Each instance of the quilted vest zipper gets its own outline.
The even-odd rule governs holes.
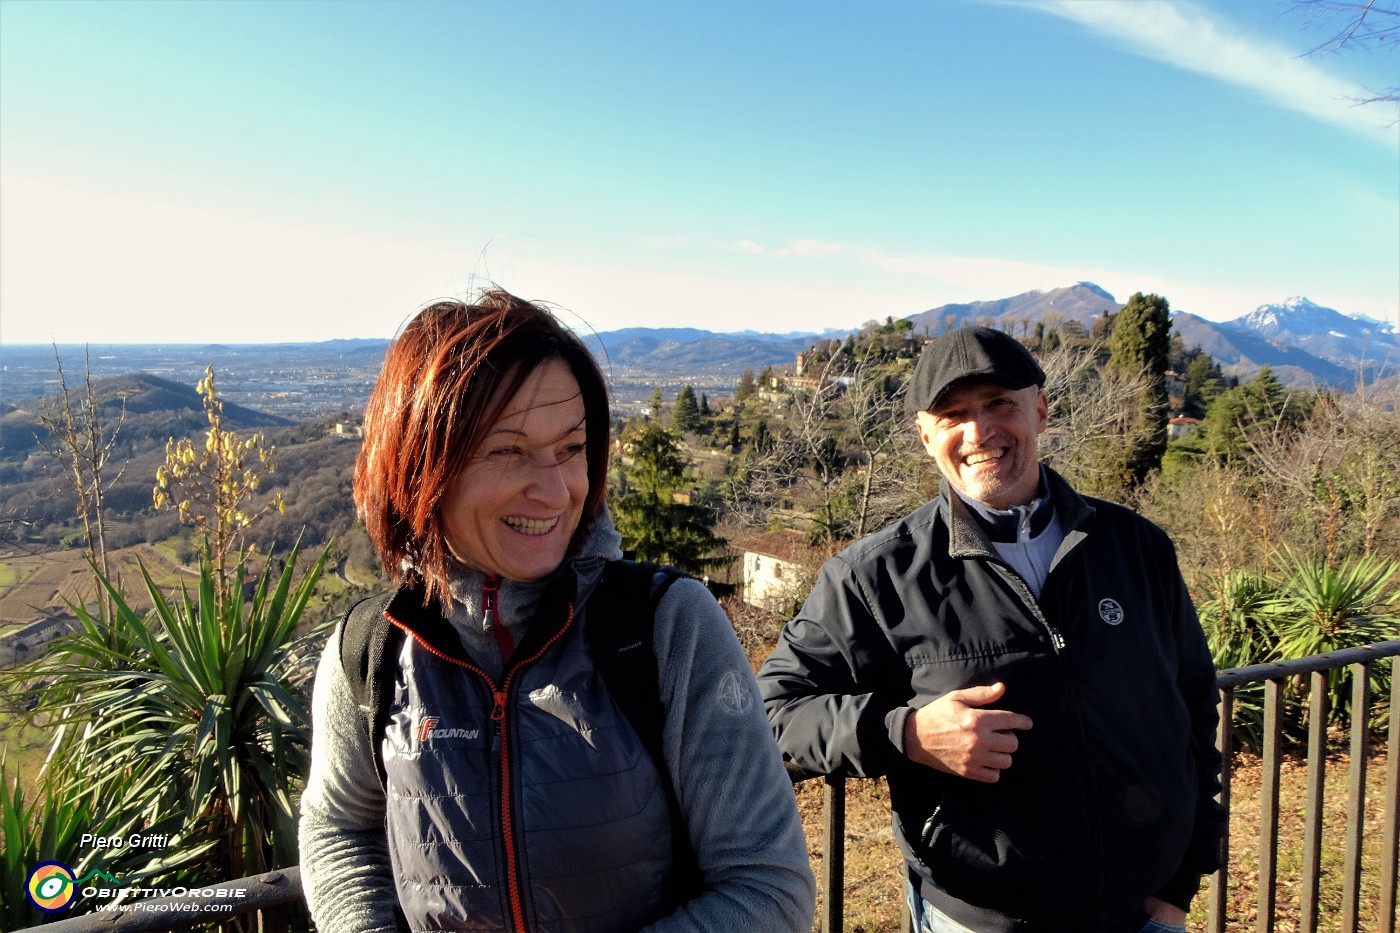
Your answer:
[[[510,746],[507,714],[511,687],[516,675],[546,653],[571,627],[574,616],[574,603],[569,603],[566,621],[543,645],[528,657],[512,660],[498,687],[490,676],[477,666],[439,651],[420,637],[409,627],[386,613],[386,618],[413,638],[416,643],[434,656],[471,672],[481,678],[492,695],[492,707],[490,716],[500,740],[499,757],[501,826],[507,873],[507,891],[510,902],[510,928],[516,933],[529,933],[525,922],[520,877],[519,855],[514,836],[513,801],[511,790]]]

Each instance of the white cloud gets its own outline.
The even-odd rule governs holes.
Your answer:
[[[748,239],[739,241],[735,245],[740,251],[753,255],[768,256],[781,259],[792,257],[817,257],[831,255],[845,251],[846,247],[841,245],[813,239],[796,239],[786,246],[770,249],[754,241]]]
[[[1107,36],[1121,40],[1142,55],[1254,91],[1274,103],[1393,146],[1398,136],[1390,122],[1394,112],[1385,108],[1357,106],[1356,101],[1373,97],[1372,91],[1334,76],[1312,59],[1300,57],[1298,52],[1241,33],[1237,26],[1217,18],[1199,6],[1174,0],[1136,0],[1132,2],[1074,2],[1070,0],[1045,0],[1034,8],[1072,20]]]

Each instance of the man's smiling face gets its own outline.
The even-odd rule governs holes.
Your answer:
[[[969,380],[952,385],[939,399],[932,410],[916,413],[919,437],[949,483],[966,496],[999,510],[1030,503],[1039,487],[1038,436],[1048,424],[1048,399],[1037,386],[1014,390],[987,381]]]

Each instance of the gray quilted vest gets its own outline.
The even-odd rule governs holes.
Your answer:
[[[650,755],[604,688],[585,641],[586,611],[569,621],[564,609],[545,643],[523,642],[497,685],[440,634],[424,636],[422,619],[395,621],[410,634],[403,642],[382,751],[387,779],[387,834],[401,907],[412,930],[467,930],[545,933],[632,931],[658,919],[672,853],[668,804]]]

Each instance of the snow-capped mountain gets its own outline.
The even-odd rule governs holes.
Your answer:
[[[1346,315],[1334,309],[1321,306],[1302,297],[1296,297],[1279,304],[1263,305],[1224,326],[1255,332],[1273,344],[1295,347],[1349,370],[1354,381],[1358,366],[1372,374],[1377,369],[1394,373],[1400,365],[1400,341],[1390,326]]]
[[[1293,297],[1282,303],[1261,305],[1253,311],[1228,323],[1256,331],[1268,339],[1322,336],[1346,337],[1361,340],[1394,339],[1389,326],[1347,315],[1333,309],[1318,305],[1304,297]]]
[[[1179,310],[1173,312],[1173,327],[1188,347],[1200,347],[1221,365],[1226,374],[1249,380],[1266,365],[1285,383],[1328,385],[1345,389],[1353,388],[1359,373],[1369,380],[1400,371],[1400,339],[1390,326],[1321,306],[1302,296],[1279,303],[1264,305],[1232,321],[1214,322]],[[1066,288],[1032,292],[995,300],[945,305],[909,317],[916,325],[937,332],[951,317],[957,324],[969,320],[992,324],[1015,333],[1028,333],[1035,323],[1076,320],[1087,329],[1105,311],[1118,312],[1122,305],[1110,294],[1091,282],[1080,282]]]

